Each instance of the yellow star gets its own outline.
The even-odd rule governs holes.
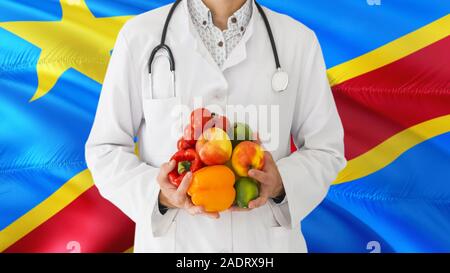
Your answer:
[[[37,64],[38,87],[30,102],[43,96],[51,90],[56,83],[59,77],[68,69],[73,68],[100,83],[102,83],[110,57],[110,52],[113,48],[116,37],[123,24],[132,16],[123,16],[100,18],[96,18],[90,11],[84,0],[60,0],[62,11],[62,19],[59,21],[34,21],[12,22],[0,23],[0,26],[42,49]]]

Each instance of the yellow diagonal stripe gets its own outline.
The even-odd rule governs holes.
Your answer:
[[[442,39],[450,35],[450,15],[447,15],[429,24],[395,40],[372,51],[344,63],[338,65],[327,70],[329,81],[331,86],[339,84],[350,79],[379,68],[402,58]]]
[[[130,248],[124,251],[124,253],[133,253],[134,251],[134,247],[130,247]]]
[[[77,198],[84,192],[94,185],[90,172],[86,169],[76,175],[68,181],[55,192],[42,202],[12,223],[0,232],[0,252],[3,251],[50,218]]]
[[[367,152],[349,161],[345,169],[342,170],[333,184],[338,184],[355,180],[373,173],[383,168],[392,162],[403,153],[418,144],[426,140],[447,132],[450,132],[450,115],[446,115],[423,122],[398,133]]]

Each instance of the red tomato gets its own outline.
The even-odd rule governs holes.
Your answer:
[[[230,128],[230,121],[224,116],[213,113],[212,116],[212,117],[208,122],[205,127],[205,130],[212,127],[219,128],[225,131],[225,132],[229,132]]]
[[[193,129],[191,125],[187,125],[184,130],[183,135],[183,139],[191,146],[195,146],[196,141],[198,138],[198,136],[196,136]]]
[[[191,125],[195,132],[201,134],[204,130],[205,126],[212,117],[211,113],[208,109],[204,108],[197,108],[191,112],[191,116],[190,117],[191,121]]]

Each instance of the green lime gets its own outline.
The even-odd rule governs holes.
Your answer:
[[[258,183],[257,181],[251,178],[247,177],[242,177],[237,180],[235,184],[236,194],[236,204],[241,208],[248,208],[248,203],[253,200],[257,198],[259,196],[259,192]]]

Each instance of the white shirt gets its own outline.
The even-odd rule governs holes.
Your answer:
[[[252,1],[248,0],[231,16],[228,18],[227,29],[223,31],[214,25],[211,12],[202,0],[188,0],[187,3],[189,12],[193,23],[200,37],[208,50],[220,68],[231,52],[239,42],[244,34],[250,20],[252,13]]]
[[[168,30],[166,43],[172,49],[176,63],[176,97],[167,88],[166,76],[170,74],[167,60],[161,57],[152,65],[154,88],[150,90],[148,62],[151,51],[160,41],[163,25],[170,6],[165,6],[137,16],[126,23],[119,35],[106,74],[95,119],[86,147],[86,160],[100,193],[136,222],[135,252],[306,252],[307,248],[301,232],[301,222],[324,198],[331,182],[345,165],[342,127],[329,85],[319,44],[313,32],[292,18],[264,9],[272,28],[282,67],[290,76],[288,89],[280,93],[272,91],[271,80],[275,67],[270,42],[262,19],[253,2],[250,22],[242,39],[219,68],[202,42],[190,20],[186,0],[175,10]],[[279,144],[269,149],[278,167],[286,193],[286,199],[279,205],[270,200],[266,205],[248,212],[222,212],[217,220],[201,216],[192,216],[182,209],[171,209],[161,216],[158,207],[159,186],[156,181],[160,165],[168,160],[176,150],[177,135],[169,133],[173,124],[177,124],[183,118],[169,113],[180,104],[193,107],[195,98],[203,98],[205,106],[216,105],[223,109],[228,105],[263,107],[269,105],[279,109],[279,116],[274,118],[269,131],[279,137]],[[290,154],[290,138],[291,134],[299,150]],[[139,158],[135,153],[134,136],[138,136]],[[249,125],[257,131],[262,131],[255,120]]]

